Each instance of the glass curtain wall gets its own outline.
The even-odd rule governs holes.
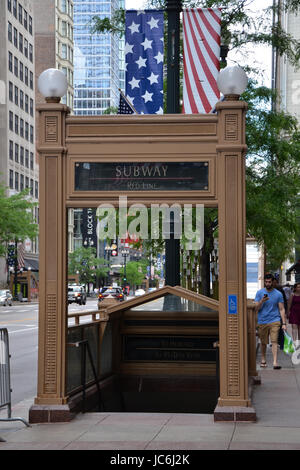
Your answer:
[[[119,96],[119,92],[118,88],[123,86],[119,79],[123,76],[120,70],[120,61],[122,42],[117,35],[109,34],[90,34],[90,27],[93,16],[98,15],[102,18],[111,17],[115,10],[119,8],[120,4],[119,0],[106,1],[104,0],[74,0],[74,91],[75,95],[74,106],[74,113],[78,115],[100,115],[108,108],[114,106],[118,106]]]

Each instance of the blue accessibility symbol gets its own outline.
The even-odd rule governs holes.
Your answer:
[[[237,314],[237,295],[228,295],[228,314]]]

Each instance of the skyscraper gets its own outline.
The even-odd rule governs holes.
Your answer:
[[[35,155],[35,85],[34,81],[35,69],[35,51],[33,17],[33,8],[31,0],[1,0],[0,31],[0,152],[0,179],[8,188],[8,195],[18,192],[28,187],[32,198],[37,200],[39,191],[38,180],[38,165]],[[31,253],[36,253],[38,248],[36,240],[28,240],[25,249]],[[5,265],[5,260],[0,261],[0,280],[6,280]]]
[[[118,88],[124,86],[124,65],[122,69],[122,42],[117,35],[108,33],[102,34],[91,34],[90,29],[93,16],[97,15],[102,18],[109,17],[124,3],[117,0],[105,1],[107,0],[96,0],[90,1],[74,0],[74,113],[78,115],[101,115],[107,108],[118,105],[119,94]]]

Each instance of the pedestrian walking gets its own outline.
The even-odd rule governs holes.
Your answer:
[[[279,275],[277,274],[275,274],[273,281],[273,287],[282,293],[284,302],[284,308],[286,313],[287,313],[288,303],[287,299],[286,294],[283,287],[279,284]],[[279,332],[278,339],[278,343],[281,350],[285,349],[284,348],[284,335],[282,327],[282,319],[281,322],[281,326]]]
[[[266,349],[268,344],[269,336],[272,344],[273,366],[274,370],[282,368],[278,363],[278,337],[280,328],[286,331],[286,322],[284,305],[284,301],[282,293],[273,287],[274,276],[271,274],[265,274],[264,281],[265,287],[257,291],[255,299],[256,306],[256,310],[258,313],[258,331],[261,343],[261,367],[267,367],[266,358]]]
[[[293,340],[295,344],[295,347],[299,347],[300,343],[300,281],[294,285],[293,292],[288,302],[288,316],[289,322],[292,326],[292,334]]]

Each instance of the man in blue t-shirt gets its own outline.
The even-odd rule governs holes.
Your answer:
[[[255,297],[256,307],[256,311],[258,311],[258,330],[261,343],[261,367],[267,367],[266,360],[266,350],[269,338],[270,337],[272,345],[273,363],[273,369],[281,369],[277,362],[278,346],[278,336],[281,325],[281,319],[282,321],[282,329],[286,331],[286,324],[283,294],[273,287],[273,280],[274,278],[272,274],[266,274],[264,278],[265,287],[257,292]]]

